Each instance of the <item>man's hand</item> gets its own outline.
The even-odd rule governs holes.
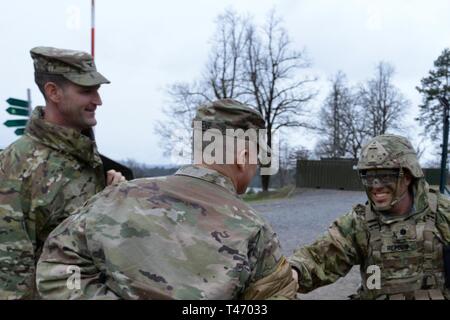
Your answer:
[[[298,283],[298,272],[293,268],[291,268],[292,274],[292,276],[296,283]]]
[[[114,170],[109,170],[107,173],[106,182],[107,186],[117,184],[121,182],[126,181],[125,177],[123,176],[121,172],[118,172]]]

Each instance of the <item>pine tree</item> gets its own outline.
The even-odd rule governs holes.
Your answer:
[[[424,125],[425,133],[433,139],[441,139],[444,118],[443,115],[444,110],[442,105],[439,101],[439,96],[450,100],[450,49],[446,48],[434,63],[434,68],[429,71],[429,75],[421,80],[421,86],[415,88],[423,95],[423,102],[420,106],[420,115],[418,119],[421,125]]]

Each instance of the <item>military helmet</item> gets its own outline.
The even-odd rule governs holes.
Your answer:
[[[357,166],[358,171],[370,169],[398,169],[407,168],[414,178],[419,178],[425,177],[418,161],[417,155],[409,140],[401,136],[388,134],[384,134],[372,138],[362,149],[360,157]]]

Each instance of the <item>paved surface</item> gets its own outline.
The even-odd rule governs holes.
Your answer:
[[[249,203],[270,222],[279,236],[285,255],[287,256],[291,255],[296,247],[310,243],[327,230],[328,226],[338,217],[350,211],[353,205],[357,203],[364,203],[367,199],[364,192],[318,189],[297,189],[293,196],[288,199],[255,202]],[[360,281],[359,267],[355,266],[346,277],[342,278],[335,283],[315,290],[307,294],[301,296],[302,299],[347,299],[348,295],[355,293]]]

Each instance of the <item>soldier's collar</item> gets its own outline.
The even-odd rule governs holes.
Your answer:
[[[406,220],[413,216],[417,214],[417,210],[416,212],[414,205],[411,209],[411,210],[409,213],[398,216],[399,215],[392,215],[380,212],[379,213],[379,217],[381,222],[385,224],[391,224],[395,222]]]
[[[101,164],[101,160],[98,154],[95,142],[90,139],[79,132],[73,129],[57,125],[44,120],[44,107],[38,106],[33,111],[26,128],[26,133],[33,139],[40,143],[58,151],[64,154],[68,154],[75,158],[88,163],[95,167]]]
[[[179,169],[174,175],[181,175],[193,177],[207,181],[213,183],[222,187],[235,194],[236,194],[236,190],[230,178],[222,174],[217,171],[203,167],[192,165],[188,165]]]

